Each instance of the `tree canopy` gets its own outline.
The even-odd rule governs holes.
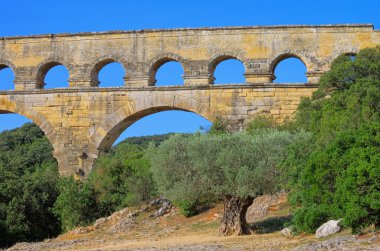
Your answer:
[[[16,241],[37,240],[56,235],[60,232],[60,225],[51,211],[58,193],[57,185],[58,175],[57,164],[52,155],[52,148],[47,139],[39,128],[33,124],[28,123],[20,128],[4,132],[0,134],[0,240],[0,246],[8,245]]]
[[[287,146],[299,137],[307,137],[306,133],[293,135],[287,131],[269,130],[258,131],[253,135],[245,133],[204,135],[200,134],[192,136],[184,135],[177,135],[164,142],[157,148],[151,149],[150,155],[152,170],[159,192],[171,200],[181,200],[185,199],[193,201],[212,197],[225,198],[225,217],[220,231],[224,234],[243,234],[248,231],[245,220],[245,214],[248,207],[257,196],[274,192],[279,187],[280,175],[279,163],[285,158]],[[232,200],[237,204],[233,210]]]

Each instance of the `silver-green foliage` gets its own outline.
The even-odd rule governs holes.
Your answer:
[[[224,195],[230,195],[242,198],[275,192],[281,182],[281,171],[278,167],[280,162],[285,158],[288,145],[298,139],[308,137],[307,133],[302,132],[295,134],[285,131],[279,131],[275,129],[258,130],[253,134],[244,133],[209,135],[176,135],[164,142],[158,147],[151,146],[150,154],[153,176],[157,184],[159,192],[168,198],[174,200],[195,200],[207,197],[220,197]]]

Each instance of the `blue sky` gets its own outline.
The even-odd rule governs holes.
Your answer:
[[[286,24],[330,24],[353,23],[372,23],[376,29],[380,29],[380,1],[376,0],[358,1],[349,0],[343,1],[324,0],[316,1],[241,1],[237,0],[233,1],[207,1],[203,0],[181,1],[112,0],[104,1],[95,0],[89,1],[69,0],[63,1],[19,0],[17,1],[3,1],[0,5],[0,37],[22,35],[60,33],[70,33],[92,31],[128,30],[160,28],[227,26],[277,25]],[[169,132],[193,132],[201,126],[210,127],[210,122],[192,113],[172,111],[152,115],[144,118],[134,124],[123,133],[122,137],[157,134]],[[304,78],[304,69],[302,64],[296,60],[289,59],[278,66],[275,73],[279,77],[278,82],[302,82]],[[215,74],[217,83],[243,82],[242,67],[239,62],[227,61],[219,65]],[[161,67],[157,75],[157,85],[181,84],[182,67],[175,63],[168,63]],[[122,85],[123,69],[117,63],[106,66],[100,73],[99,78],[102,87]],[[57,66],[50,71],[45,80],[47,89],[67,85],[68,74],[64,67]],[[13,115],[0,115],[0,131],[13,128],[21,125],[27,120],[21,116]],[[12,72],[8,69],[0,70],[0,90],[12,89]]]

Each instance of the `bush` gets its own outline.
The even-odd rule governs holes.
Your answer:
[[[72,177],[68,178],[64,177],[60,179],[59,186],[60,193],[54,205],[53,211],[56,216],[60,219],[62,226],[62,230],[65,232],[70,230],[78,226],[83,226],[88,224],[92,222],[100,216],[100,211],[96,202],[95,193],[88,185],[88,183],[76,180]]]
[[[115,211],[128,206],[136,205],[141,202],[149,200],[156,196],[156,190],[150,169],[150,164],[145,155],[145,150],[137,145],[126,143],[121,143],[112,149],[109,154],[101,157],[97,160],[95,167],[89,178],[89,185],[97,194],[97,199],[102,215],[108,215]]]
[[[220,117],[217,117],[213,122],[211,128],[208,130],[208,134],[215,135],[223,134],[228,132],[228,122]]]
[[[303,232],[308,233],[314,233],[317,228],[319,227],[328,220],[330,216],[329,210],[330,209],[324,206],[326,205],[322,205],[310,204],[312,205],[305,206],[299,209],[297,209],[292,220],[294,226],[293,230],[295,234]]]
[[[273,119],[269,117],[266,117],[260,116],[255,118],[247,124],[246,131],[250,134],[254,134],[258,131],[260,130],[264,130],[272,128],[275,128],[276,126]]]
[[[305,129],[313,134],[313,140],[292,146],[287,159],[283,164],[287,169],[290,181],[288,186],[292,188],[290,196],[291,203],[295,206],[294,224],[299,231],[312,232],[325,220],[343,218],[344,225],[351,228],[356,233],[369,226],[380,227],[380,119],[380,47],[361,50],[353,61],[349,56],[341,56],[332,64],[331,70],[321,77],[319,90],[312,97],[303,99],[297,111],[295,124],[301,129]]]
[[[180,213],[186,217],[189,217],[194,215],[197,214],[197,205],[199,205],[199,202],[195,201],[185,200],[179,200],[174,202],[174,204],[180,209]]]

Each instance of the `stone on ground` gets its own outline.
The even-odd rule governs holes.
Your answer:
[[[339,232],[341,228],[340,225],[341,220],[329,220],[329,221],[325,223],[318,228],[316,232],[316,238],[320,238],[323,237]]]

